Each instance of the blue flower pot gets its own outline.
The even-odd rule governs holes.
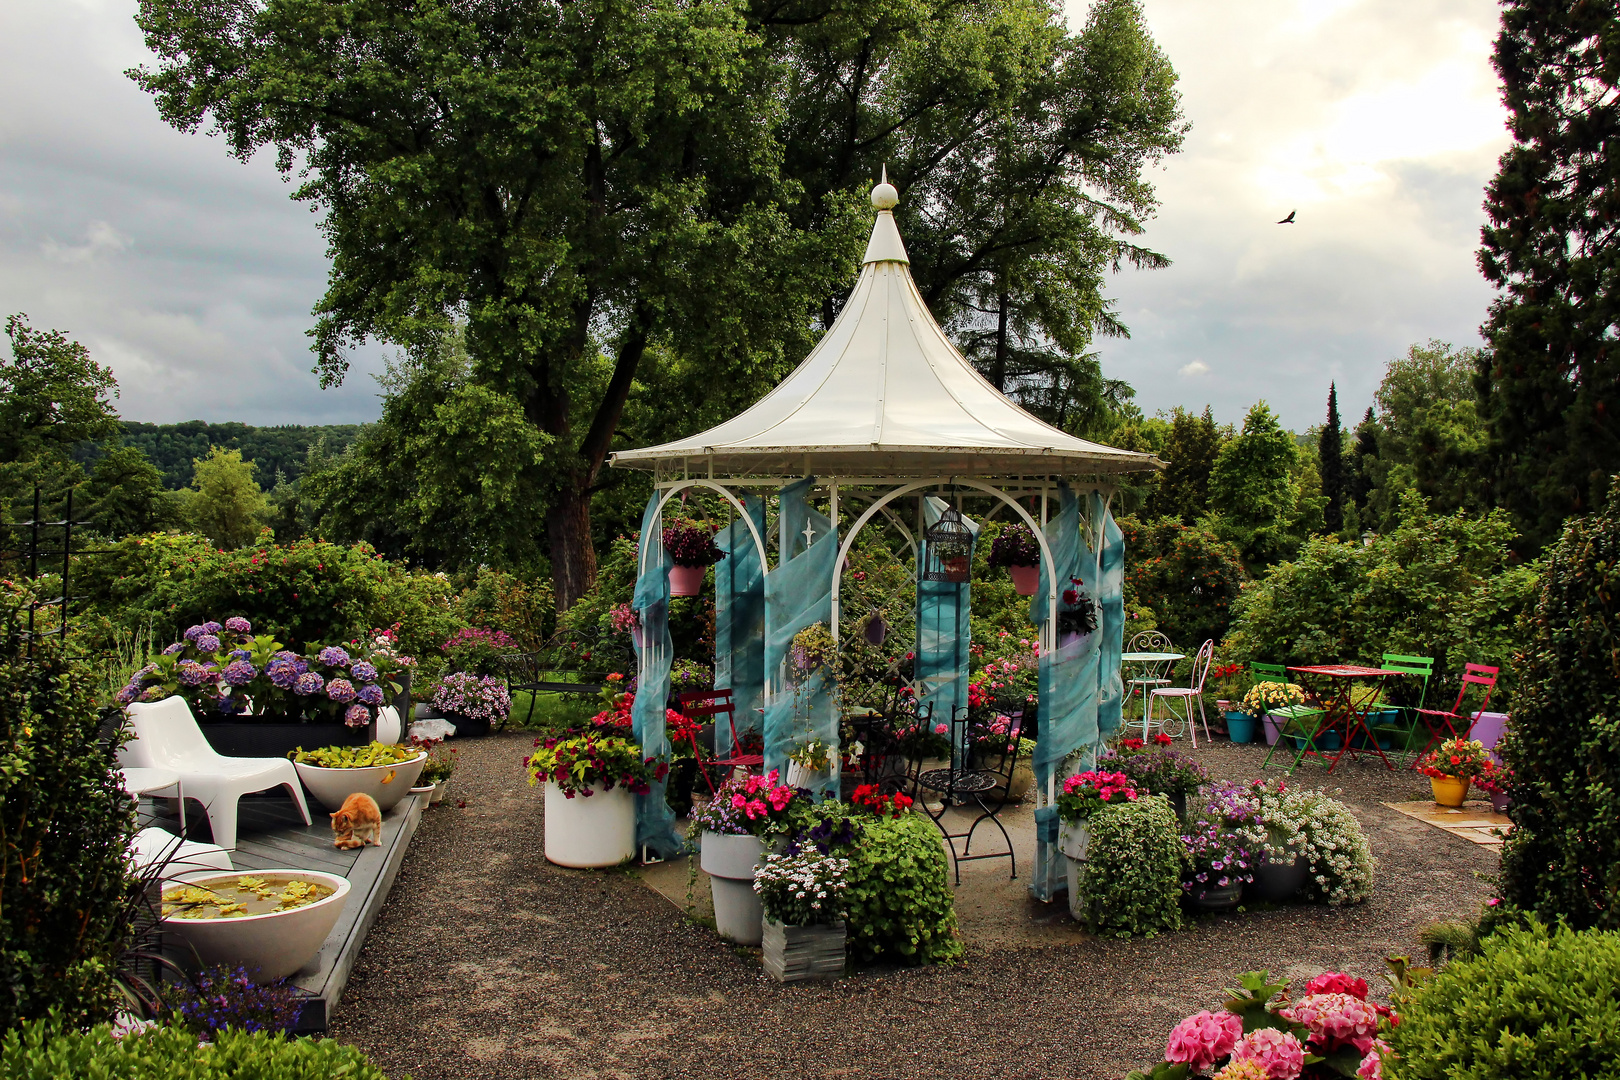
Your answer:
[[[1255,739],[1257,732],[1257,721],[1241,712],[1227,712],[1225,716],[1229,737],[1233,743],[1242,744],[1250,743]]]

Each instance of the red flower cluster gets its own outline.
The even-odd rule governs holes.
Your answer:
[[[870,809],[879,817],[899,817],[908,811],[913,802],[909,796],[899,793],[884,795],[877,785],[867,784],[856,787],[851,798],[852,804]]]

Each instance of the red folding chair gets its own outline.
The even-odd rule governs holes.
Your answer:
[[[717,725],[719,715],[724,713],[730,730],[732,751],[728,757],[705,757],[698,741],[697,726],[693,728],[690,736],[695,757],[699,763],[699,769],[713,794],[716,788],[710,769],[729,771],[741,767],[751,770],[763,767],[764,754],[738,753],[739,740],[734,721],[735,706],[732,688],[718,688],[709,691],[684,692],[676,695],[677,710],[689,718],[714,717]]]
[[[1463,701],[1471,683],[1486,687],[1485,696],[1479,707],[1463,724],[1465,737],[1471,729],[1479,714],[1487,710],[1500,668],[1469,663],[1465,665],[1465,670],[1457,699],[1451,711],[1418,708],[1413,711],[1427,729],[1430,737],[1413,762],[1428,752],[1436,743],[1448,738],[1459,738],[1454,722],[1465,721],[1465,715],[1462,711]]]

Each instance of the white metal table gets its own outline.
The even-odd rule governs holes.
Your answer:
[[[1145,724],[1148,701],[1148,690],[1152,687],[1168,684],[1169,679],[1164,676],[1175,662],[1185,658],[1186,654],[1172,651],[1154,652],[1125,652],[1120,655],[1121,664],[1141,664],[1139,676],[1125,681],[1130,691],[1124,705],[1128,705],[1129,697],[1140,691],[1143,697],[1143,719]]]

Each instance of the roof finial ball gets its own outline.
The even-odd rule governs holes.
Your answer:
[[[878,211],[889,211],[900,201],[897,189],[887,180],[885,163],[882,174],[882,181],[871,191],[871,203]]]

